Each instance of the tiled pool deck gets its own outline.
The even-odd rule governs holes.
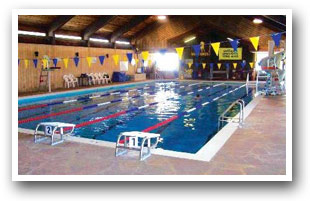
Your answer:
[[[179,175],[199,174],[222,175],[284,175],[286,172],[286,120],[285,97],[269,97],[267,98],[262,98],[258,104],[247,118],[244,127],[237,130],[217,154],[210,162],[206,162],[154,155],[144,161],[140,162],[135,155],[124,156],[116,158],[114,156],[114,149],[100,146],[74,142],[68,142],[52,147],[45,144],[33,144],[33,136],[19,133],[18,144],[18,175],[113,175],[117,174],[121,175],[144,174],[151,175],[158,174]]]

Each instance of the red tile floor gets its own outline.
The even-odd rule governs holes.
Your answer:
[[[204,162],[177,158],[154,155],[142,162],[138,160],[136,156],[114,157],[114,149],[93,145],[68,141],[62,144],[52,147],[45,144],[34,144],[32,136],[30,135],[19,133],[18,146],[18,171],[20,175],[80,175],[97,174],[101,175],[146,174],[152,175],[157,174],[161,175],[166,174],[172,175],[177,174],[184,175],[195,174],[228,175],[282,175],[286,173],[285,163],[286,165],[286,123],[285,96],[283,97],[270,97],[262,98],[258,104],[247,118],[244,127],[237,129],[231,137],[222,148],[210,162]]]

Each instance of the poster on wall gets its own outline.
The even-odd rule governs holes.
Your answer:
[[[219,60],[242,60],[242,48],[237,48],[237,52],[236,50],[235,52],[233,48],[219,48]]]
[[[128,61],[120,61],[120,71],[128,71]]]

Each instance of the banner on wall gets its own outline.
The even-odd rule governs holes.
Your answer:
[[[237,48],[237,51],[234,51],[234,48],[219,48],[219,60],[241,60],[242,58],[242,48]]]

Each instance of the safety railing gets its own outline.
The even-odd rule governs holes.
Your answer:
[[[239,99],[234,102],[222,113],[218,119],[218,132],[222,126],[223,126],[225,122],[229,122],[238,123],[240,128],[243,124],[244,120],[244,112],[245,102],[241,99]],[[239,105],[239,115],[236,117],[228,116],[228,113],[233,109],[235,105]]]

